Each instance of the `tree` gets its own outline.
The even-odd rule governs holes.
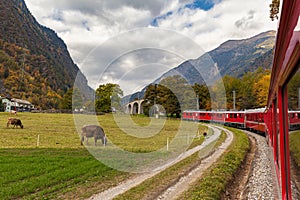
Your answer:
[[[267,101],[269,89],[270,81],[270,74],[262,76],[262,77],[258,82],[254,83],[254,91],[256,98],[257,106],[259,107],[263,107],[267,105]]]
[[[240,101],[242,98],[242,87],[241,89],[242,84],[241,80],[237,78],[226,75],[226,76],[223,77],[223,82],[225,87],[226,93],[227,105],[227,109],[233,109],[234,107],[234,100],[235,102],[235,108],[236,110],[240,110],[241,108],[241,101]],[[233,95],[235,92],[235,100],[233,99]]]
[[[147,87],[144,98],[146,99],[146,103],[144,105],[143,109],[145,114],[149,116],[150,114],[150,108],[156,104],[161,105],[165,109],[167,116],[173,117],[172,116],[174,115],[179,116],[181,111],[180,110],[180,105],[178,100],[174,93],[171,90],[164,86],[159,84],[152,84]]]
[[[201,85],[196,83],[193,86],[193,88],[195,92],[198,97],[199,107],[199,109],[210,110],[211,110],[211,100],[209,91],[208,87],[204,84]]]
[[[255,72],[248,72],[244,74],[242,78],[237,78],[227,75],[225,76],[214,84],[211,89],[211,99],[213,109],[233,109],[233,91],[235,91],[236,98],[235,101],[235,106],[237,110],[257,108],[265,106],[267,98],[268,89],[270,78],[270,71],[262,68],[258,68]]]
[[[62,101],[61,99],[60,108],[62,109],[71,110],[72,108],[72,100],[73,88],[72,88],[68,90],[63,97]]]
[[[95,101],[96,110],[100,112],[111,112],[111,107],[118,109],[116,110],[121,109],[121,97],[123,96],[123,92],[118,84],[106,83],[108,84],[105,84],[99,85],[98,89],[96,91],[96,103]]]
[[[258,108],[266,105],[262,105],[261,99],[256,99],[258,98],[257,93],[257,87],[260,85],[255,85],[263,79],[264,79],[264,76],[270,74],[270,70],[264,70],[264,69],[260,67],[254,72],[249,72],[245,73],[243,77],[241,79],[241,93],[242,91],[241,108],[244,109],[249,109]],[[268,79],[267,77],[264,81],[265,87],[267,87],[268,83],[267,84]],[[259,83],[262,84],[262,83],[263,82]]]
[[[193,89],[187,82],[187,81],[180,76],[171,76],[164,79],[158,84],[153,84],[148,86],[144,98],[148,101],[144,105],[143,109],[145,114],[149,115],[149,110],[155,103],[163,106],[165,110],[167,115],[171,117],[175,116],[176,118],[180,117],[181,110],[194,109],[196,108],[196,97],[195,93]]]
[[[211,90],[211,108],[214,110],[221,109],[225,109],[227,108],[226,101],[226,92],[224,86],[223,80],[221,79],[219,80],[217,80],[213,86],[212,85],[210,92]]]
[[[83,107],[83,99],[80,90],[77,88],[72,88],[68,90],[61,101],[60,106],[61,110],[62,109],[72,110],[72,108],[78,109]]]

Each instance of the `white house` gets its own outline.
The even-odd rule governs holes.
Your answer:
[[[2,99],[2,103],[4,107],[4,111],[6,112],[10,112],[12,110],[21,111],[32,111],[30,110],[34,109],[34,105],[32,105],[29,101],[13,98],[11,99],[3,97],[0,97]]]

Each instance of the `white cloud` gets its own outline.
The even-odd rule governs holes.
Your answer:
[[[62,0],[58,1],[48,0],[24,0],[30,10],[40,23],[55,30],[67,45],[72,57],[89,80],[89,84],[95,88],[99,83],[99,74],[103,73],[109,65],[113,70],[105,74],[106,80],[116,82],[122,78],[126,88],[139,88],[139,84],[143,84],[142,79],[151,81],[170,68],[175,67],[185,59],[198,57],[203,53],[200,47],[207,51],[211,50],[227,40],[246,38],[267,30],[276,29],[276,22],[272,22],[269,18],[269,0],[257,0],[247,1],[233,0],[215,1],[215,6],[208,11],[187,8],[184,6],[193,0],[154,0],[150,1],[134,0]],[[157,50],[147,54],[142,54],[137,57],[138,53],[131,53],[140,48],[153,48]],[[155,66],[165,66],[152,71],[147,68],[147,62],[152,62],[151,58],[156,59]],[[159,29],[155,28],[146,29],[143,27],[151,27],[151,23],[156,17]],[[114,68],[108,64],[120,57],[117,63],[121,64],[119,68]],[[156,55],[159,50],[167,50],[160,58]],[[136,73],[136,80],[129,80]],[[141,67],[146,71],[142,73]]]
[[[178,31],[192,38],[203,47],[207,51],[211,50],[223,42],[229,39],[240,39],[250,37],[261,32],[269,30],[275,30],[277,25],[269,19],[269,1],[243,1],[241,6],[241,0],[226,0],[217,4],[211,9],[207,11],[201,10],[199,9],[193,10],[186,8],[180,10],[180,12],[173,12],[173,14],[165,18],[158,21],[158,26]]]

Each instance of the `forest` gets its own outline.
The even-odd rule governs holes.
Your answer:
[[[1,96],[12,98],[22,99],[27,100],[38,108],[43,109],[59,108],[60,102],[65,92],[58,87],[58,83],[56,81],[56,75],[49,69],[49,65],[45,56],[32,54],[29,50],[18,46],[14,44],[8,43],[0,40],[0,82]]]
[[[163,106],[166,112],[167,116],[178,117],[183,110],[193,110],[197,109],[204,110],[234,110],[232,109],[238,110],[251,109],[265,107],[267,102],[270,79],[270,70],[266,70],[262,68],[258,68],[255,72],[248,72],[239,78],[227,75],[217,81],[214,85],[208,86],[204,84],[199,84],[189,85],[181,76],[174,76],[165,78],[158,84],[152,84],[148,86],[144,97],[147,101],[144,105],[144,110],[145,114],[149,115],[149,110],[155,103]]]

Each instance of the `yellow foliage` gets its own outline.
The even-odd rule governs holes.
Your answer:
[[[264,75],[254,85],[254,94],[255,94],[257,98],[257,102],[259,106],[264,107],[262,106],[266,106],[267,102],[269,88],[270,80],[270,75]]]

